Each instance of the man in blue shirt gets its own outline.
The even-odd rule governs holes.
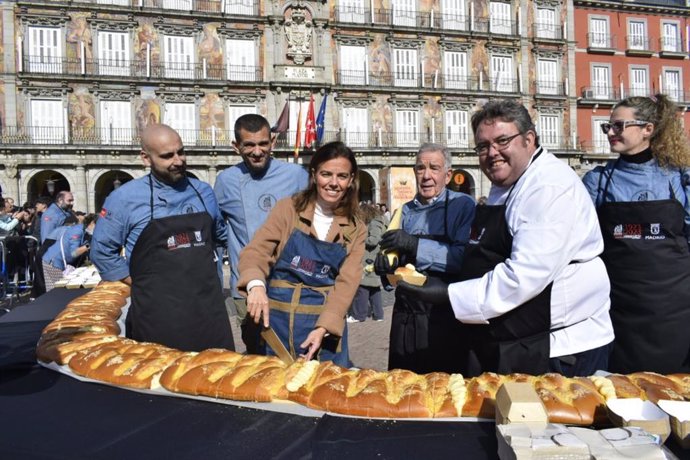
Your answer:
[[[215,245],[226,241],[226,229],[211,187],[205,183],[186,176],[186,157],[180,136],[170,126],[155,124],[147,127],[142,134],[141,158],[145,166],[150,167],[150,174],[127,183],[112,192],[106,200],[93,236],[90,256],[104,280],[121,280],[132,285],[131,304],[127,318],[127,336],[142,341],[150,341],[187,351],[198,351],[210,348],[235,349],[216,268]],[[125,257],[119,255],[124,246]]]
[[[42,244],[55,228],[64,225],[69,218],[69,223],[76,223],[77,220],[72,211],[74,200],[73,194],[69,191],[60,191],[55,200],[42,215],[40,234]]]
[[[237,292],[239,252],[249,243],[255,233],[263,224],[276,202],[307,187],[308,183],[308,175],[304,168],[299,165],[272,159],[271,151],[276,139],[271,137],[270,126],[265,118],[256,114],[247,114],[238,118],[234,126],[235,139],[232,147],[241,155],[243,162],[221,172],[216,179],[214,190],[222,213],[228,224],[227,248],[230,261],[231,275],[230,279],[231,295],[234,301],[242,331],[242,337],[249,353],[258,353],[258,329],[253,321],[246,321],[246,300]]]

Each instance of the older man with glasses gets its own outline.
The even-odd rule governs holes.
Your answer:
[[[456,319],[462,323],[467,366],[463,373],[469,377],[484,372],[541,374],[547,372],[558,372],[565,375],[590,375],[598,369],[607,369],[610,342],[614,339],[609,310],[609,282],[604,264],[599,257],[604,247],[594,207],[580,179],[568,165],[540,147],[534,125],[525,107],[513,101],[495,101],[487,104],[471,118],[480,167],[492,183],[487,205],[477,207],[470,238],[456,282],[449,285],[434,279],[421,288],[399,283],[398,288],[444,306],[449,300]]]

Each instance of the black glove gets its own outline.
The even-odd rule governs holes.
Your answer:
[[[380,242],[380,246],[382,250],[390,250],[397,251],[401,256],[403,255],[407,256],[407,263],[415,263],[419,238],[410,234],[403,230],[398,229],[386,232],[383,236]]]
[[[416,286],[403,281],[402,280],[397,283],[396,289],[408,295],[413,296],[424,301],[435,304],[446,304],[450,303],[448,291],[448,284],[440,279],[433,277],[429,277],[423,286]]]
[[[393,264],[389,264],[388,256],[382,253],[378,253],[376,257],[374,264],[374,270],[377,275],[382,276],[393,273],[400,265],[400,261],[398,257],[395,257]]]

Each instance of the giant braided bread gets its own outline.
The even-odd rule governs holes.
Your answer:
[[[496,392],[504,382],[523,382],[531,384],[543,402],[551,422],[581,425],[605,424],[605,406],[608,399],[637,397],[655,402],[661,399],[690,401],[690,374],[661,375],[647,372],[626,375],[612,374],[606,377],[568,378],[558,374],[535,376],[520,374],[500,375],[489,372],[468,380],[457,374],[433,373],[422,375],[403,370],[381,372],[369,369],[346,369],[329,362],[298,360],[289,367],[274,357],[241,354],[221,349],[209,349],[199,353],[183,352],[153,343],[141,343],[119,336],[118,319],[129,295],[129,289],[124,283],[101,283],[92,291],[72,301],[44,330],[37,347],[38,361],[67,366],[73,374],[123,387],[149,389],[231,400],[267,402],[289,400],[317,410],[360,416],[393,418],[468,417],[494,418]]]

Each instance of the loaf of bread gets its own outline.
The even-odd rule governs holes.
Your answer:
[[[221,349],[186,353],[153,343],[142,343],[119,336],[117,321],[129,294],[129,287],[121,283],[101,283],[91,292],[74,300],[45,328],[37,346],[37,356],[40,361],[67,365],[75,374],[125,387],[154,389],[162,387],[171,392],[235,400],[268,402],[279,400],[290,400],[314,409],[357,416],[394,418],[467,417],[494,418],[496,392],[504,382],[523,382],[532,385],[543,402],[551,422],[581,425],[598,425],[606,422],[606,401],[615,398],[641,398],[656,402],[661,399],[690,400],[690,374],[661,375],[647,372],[626,375],[612,374],[605,377],[567,378],[558,374],[535,376],[524,374],[501,375],[487,372],[469,380],[458,374],[434,373],[423,375],[404,370],[382,372],[368,369],[347,369],[328,362],[298,360],[288,367],[275,357],[244,355]]]

